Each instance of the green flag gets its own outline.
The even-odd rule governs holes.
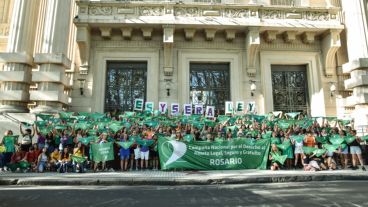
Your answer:
[[[109,143],[105,143],[93,144],[91,146],[92,150],[93,160],[96,162],[101,162],[112,160],[114,159],[114,155],[113,144],[112,142],[107,142]]]
[[[87,130],[90,126],[90,124],[83,122],[81,123],[76,123],[75,125],[75,129],[78,130],[78,129]]]
[[[154,142],[154,140],[150,139],[151,140],[145,139],[138,139],[136,140],[137,144],[144,146],[148,146],[147,147],[153,144]]]
[[[87,160],[85,159],[87,158],[78,156],[72,155],[71,154],[71,158],[74,162],[79,163],[83,163]]]
[[[276,117],[277,117],[283,112],[279,111],[275,111],[271,113]]]
[[[109,128],[113,133],[116,133],[123,128],[123,126],[116,123],[114,123],[110,125]]]
[[[66,119],[71,118],[71,116],[75,113],[73,112],[59,112],[59,117],[62,119]]]
[[[39,132],[43,135],[47,135],[48,133],[52,131],[52,128],[46,127],[42,128],[41,128]]]
[[[290,124],[285,122],[278,122],[279,127],[284,130],[288,129],[290,126]]]
[[[85,145],[88,145],[90,142],[95,140],[95,136],[91,136],[87,137],[84,137],[78,138],[78,142],[80,142]]]
[[[276,144],[276,145],[281,143],[280,139],[276,137],[277,138],[271,138],[271,144]]]
[[[343,138],[338,135],[332,135],[334,136],[330,137],[329,141],[333,144],[335,145],[339,145],[343,143],[345,141],[344,138]]]
[[[35,121],[34,124],[38,127],[43,127],[47,125],[49,123],[46,121]]]
[[[97,131],[96,129],[89,129],[88,131],[88,135],[96,135]]]
[[[322,136],[317,136],[316,139],[317,142],[324,144],[326,144],[328,140],[327,139],[326,137]]]
[[[368,135],[364,135],[366,136],[362,136],[361,139],[361,140],[366,141],[368,140]]]
[[[272,131],[267,131],[266,133],[262,134],[262,139],[268,139],[272,137]]]
[[[311,154],[317,149],[313,147],[308,147],[304,146],[303,149],[304,154]]]
[[[254,120],[259,123],[261,123],[266,117],[263,115],[254,115],[252,116],[253,120]]]
[[[312,153],[315,153],[315,156],[320,157],[326,153],[326,149],[317,149]]]
[[[332,152],[336,151],[339,146],[340,145],[336,145],[324,144],[323,146],[327,151]]]
[[[56,125],[54,128],[58,130],[63,130],[67,128],[65,125]]]
[[[125,142],[116,142],[119,146],[125,149],[129,149],[134,143],[134,141],[127,141]]]
[[[157,121],[145,121],[144,124],[150,127],[154,127],[154,128],[158,126],[159,124],[159,122]]]
[[[290,137],[292,140],[296,140],[294,141],[298,143],[303,142],[305,135],[293,135]]]
[[[79,112],[77,113],[81,116],[89,117],[90,115],[90,113],[88,112]]]
[[[327,121],[331,122],[332,121],[336,121],[337,119],[337,117],[325,117]]]
[[[286,113],[286,115],[292,118],[293,119],[294,119],[301,113],[299,112],[289,112],[291,113]]]
[[[90,117],[96,121],[99,119],[101,119],[105,117],[105,114],[97,113],[92,113],[94,114],[90,114]]]
[[[290,147],[291,146],[290,142],[284,142],[281,144],[277,144],[277,147],[282,150],[284,151]]]
[[[52,117],[54,116],[50,114],[36,114],[36,117],[38,117],[42,119],[43,121],[47,121]]]
[[[271,152],[272,160],[275,161],[279,162],[280,164],[284,164],[285,160],[286,162],[287,156],[288,155],[279,155],[281,154]]]
[[[344,126],[348,125],[351,121],[352,120],[338,120],[338,122],[339,122]]]
[[[350,144],[356,140],[356,137],[354,136],[347,136],[344,138],[347,144]]]
[[[182,138],[186,141],[189,142],[193,141],[193,135],[191,134],[187,134]]]
[[[133,136],[130,136],[129,139],[131,141],[136,141],[140,139],[141,139],[141,137],[137,135]]]

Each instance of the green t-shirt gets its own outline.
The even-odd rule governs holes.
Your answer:
[[[6,152],[15,152],[15,145],[17,136],[6,136],[2,139],[4,140],[4,144],[6,149]]]

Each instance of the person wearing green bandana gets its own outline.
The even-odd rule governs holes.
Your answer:
[[[282,155],[287,155],[286,164],[287,169],[291,169],[292,163],[294,156],[292,147],[292,143],[291,142],[289,133],[287,133],[287,135],[286,133],[282,144],[288,146],[285,150],[282,151]]]
[[[345,141],[344,142],[340,144],[339,151],[340,156],[341,160],[341,163],[342,169],[347,169],[348,161],[348,153],[349,155],[348,147]],[[345,138],[346,134],[346,132],[342,130],[339,130],[339,136],[343,139]],[[343,145],[344,144],[346,145]]]
[[[271,159],[271,165],[270,169],[273,171],[280,170],[280,166],[283,164],[279,163],[276,159],[275,161],[276,156],[281,156],[281,152],[278,149],[276,145],[277,144],[272,144],[271,147],[269,158],[270,161]]]
[[[3,152],[3,157],[2,159],[3,163],[3,167],[4,171],[7,171],[7,164],[10,163],[13,153],[15,153],[15,149],[17,141],[17,137],[15,137],[14,138],[13,133],[11,130],[7,130],[4,135],[3,139],[2,140],[2,144],[3,144],[5,148],[5,152]]]
[[[101,144],[109,142],[107,140],[107,134],[108,133],[104,132],[100,135],[98,142],[97,140],[97,144]],[[94,165],[93,169],[95,173],[96,171],[97,173],[97,169],[100,162],[95,162]],[[101,170],[104,171],[106,170],[106,162],[104,161],[100,163],[102,163],[102,165]]]
[[[128,167],[128,163],[130,158],[130,149],[128,148],[126,149],[122,147],[121,146],[119,151],[120,159],[120,165],[121,171],[127,171]],[[128,134],[124,134],[126,133],[122,134],[120,138],[120,142],[128,142]]]

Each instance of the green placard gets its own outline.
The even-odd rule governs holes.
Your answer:
[[[113,144],[112,142],[107,142],[109,143],[92,144],[91,146],[92,150],[93,157],[92,155],[94,161],[97,162],[101,162],[112,160],[114,159],[114,155]]]

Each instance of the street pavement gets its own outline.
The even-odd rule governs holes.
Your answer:
[[[232,184],[255,183],[270,183],[322,181],[351,180],[368,180],[368,172],[360,170],[342,170],[330,171],[308,172],[300,170],[283,170],[279,171],[261,170],[228,170],[226,171],[138,171],[85,173],[81,174],[77,173],[68,173],[64,174],[54,173],[0,173],[0,185],[48,185],[52,186],[57,185],[187,185]]]
[[[181,207],[185,206],[224,207],[236,206],[263,207],[316,207],[320,206],[327,207],[361,207],[368,206],[368,181],[333,181],[329,182],[315,182],[273,183],[254,184],[202,185],[162,186],[0,186],[0,207],[20,207],[25,206],[30,207],[34,206],[41,207],[45,206],[54,207],[71,207],[75,206],[104,207],[127,206],[132,207],[136,206],[145,207]]]

